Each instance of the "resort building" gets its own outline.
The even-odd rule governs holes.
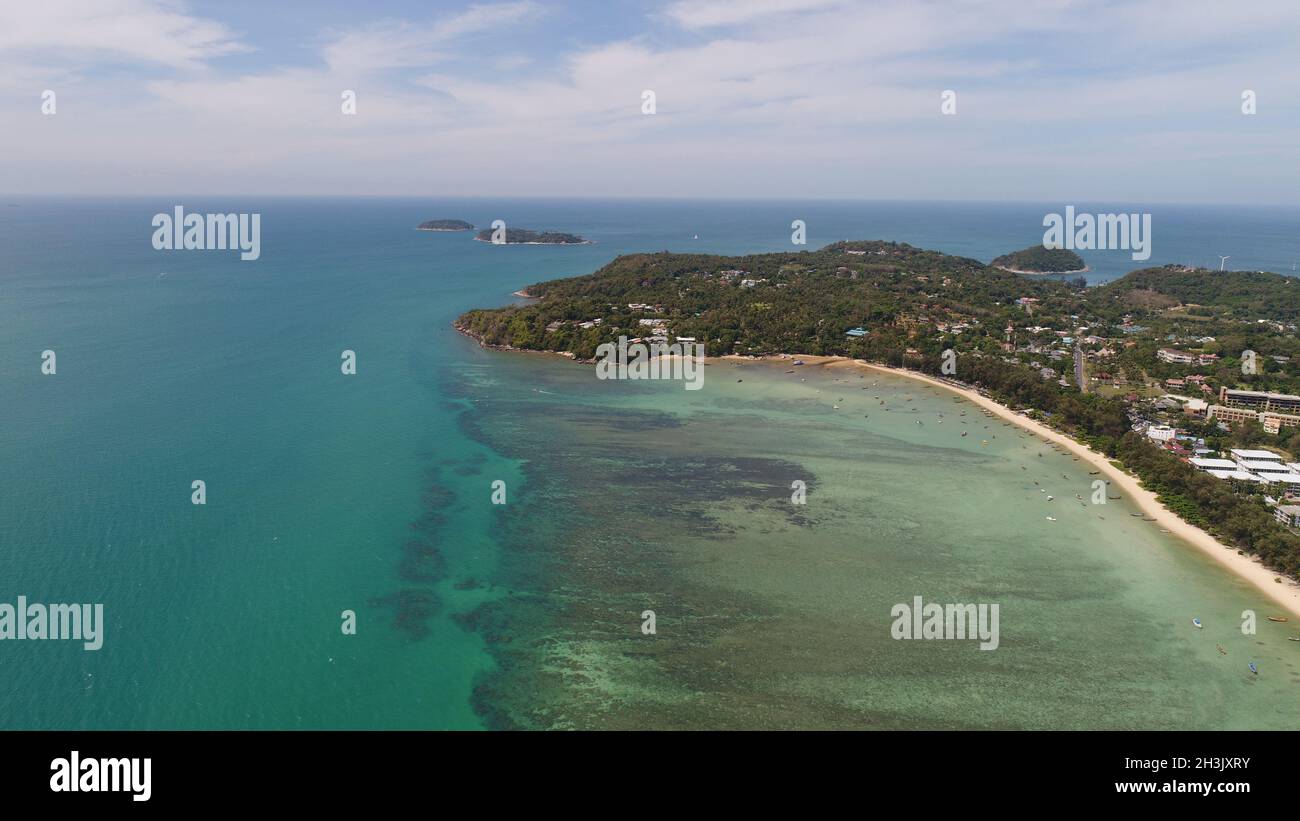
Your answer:
[[[1295,427],[1300,427],[1300,415],[1287,414],[1270,411],[1260,411],[1237,407],[1230,407],[1223,405],[1210,405],[1206,413],[1207,418],[1215,419],[1229,424],[1246,421],[1251,422],[1259,422],[1267,434],[1277,434],[1282,428]]]
[[[1207,418],[1216,419],[1225,423],[1232,424],[1245,421],[1250,422],[1258,421],[1259,413],[1251,410],[1229,407],[1217,404],[1209,407],[1207,411]]]
[[[1282,485],[1285,492],[1289,494],[1293,494],[1300,491],[1300,473],[1292,473],[1284,474],[1275,474],[1261,478],[1268,478],[1270,484],[1277,484]]]
[[[1197,361],[1195,355],[1174,349],[1161,348],[1157,352],[1157,358],[1162,361],[1175,364],[1193,364]]]
[[[1235,470],[1221,470],[1213,469],[1205,472],[1219,479],[1255,484],[1267,484],[1267,481],[1248,472],[1239,469]]]
[[[1219,398],[1219,404],[1235,408],[1246,408],[1262,412],[1268,411],[1293,414],[1300,413],[1300,396],[1287,394],[1244,390],[1236,390],[1221,386]]]
[[[1300,528],[1300,506],[1294,505],[1279,506],[1275,510],[1275,518],[1287,526],[1293,528]]]
[[[1247,460],[1237,462],[1240,468],[1256,474],[1264,478],[1272,478],[1276,476],[1282,476],[1295,475],[1288,466],[1279,462]]]
[[[1192,465],[1203,472],[1208,472],[1216,470],[1221,471],[1232,471],[1237,469],[1236,463],[1227,459],[1195,457],[1189,460]]]
[[[1175,428],[1165,425],[1153,425],[1147,429],[1146,436],[1154,441],[1162,443],[1172,441],[1175,437],[1177,433]]]
[[[1266,433],[1276,434],[1284,427],[1300,427],[1300,416],[1268,412],[1264,412],[1260,417],[1262,426]]]
[[[1241,449],[1235,448],[1230,450],[1231,455],[1235,460],[1240,461],[1268,462],[1281,465],[1283,461],[1281,456],[1270,451],[1255,449]]]

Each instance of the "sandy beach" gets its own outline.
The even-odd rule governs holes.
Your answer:
[[[1154,493],[1141,487],[1137,478],[1113,466],[1107,457],[1035,420],[1026,417],[971,389],[950,384],[931,376],[910,370],[887,367],[841,357],[793,355],[756,358],[729,356],[720,359],[731,362],[753,361],[788,362],[798,358],[808,366],[861,369],[904,377],[950,391],[1008,421],[1048,442],[1055,443],[1091,465],[1112,482],[1111,487],[1127,495],[1141,511],[1155,520],[1151,524],[1167,530],[1205,553],[1225,568],[1251,584],[1294,618],[1300,618],[1300,585],[1265,566],[1253,556],[1239,554],[1235,549],[1221,543],[1208,533],[1188,523],[1160,504]],[[1259,613],[1261,620],[1274,613]]]

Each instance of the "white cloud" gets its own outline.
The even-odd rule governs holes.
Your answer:
[[[540,37],[533,52],[505,36],[511,26],[543,20],[544,9],[533,1],[477,5],[432,22],[390,21],[322,35],[319,64],[227,72],[211,59],[240,46],[219,24],[198,21],[178,27],[191,42],[169,59],[178,67],[207,67],[155,77],[129,89],[85,83],[57,118],[19,117],[6,135],[19,150],[0,157],[0,175],[30,189],[41,168],[73,190],[146,190],[398,193],[779,196],[1138,199],[1201,199],[1223,191],[1293,200],[1300,174],[1285,150],[1295,129],[1300,83],[1290,52],[1273,38],[1300,15],[1290,4],[1232,15],[1204,0],[1139,0],[1121,5],[1081,0],[1014,5],[973,1],[944,3],[790,0],[742,3],[700,0],[665,6],[673,31],[577,45],[566,36]],[[114,59],[158,62],[136,54],[148,33],[169,29],[141,22]],[[1251,119],[1237,111],[1242,87],[1259,92],[1261,113]],[[958,117],[939,116],[940,90],[958,90]],[[338,96],[344,87],[357,90],[358,116],[341,116]],[[646,87],[657,92],[658,114],[642,116],[640,94]],[[1152,28],[1171,18],[1178,38],[1150,38]]]
[[[19,56],[30,65],[68,60],[81,62],[96,59],[160,64],[192,69],[206,60],[246,49],[224,25],[209,19],[191,16],[175,10],[174,4],[144,0],[64,0],[60,2],[0,3],[0,51],[9,61]]]
[[[804,12],[817,11],[844,5],[847,0],[680,0],[667,7],[666,14],[677,23],[688,28],[711,28],[746,24],[765,19]]]
[[[340,33],[323,48],[323,56],[331,71],[337,74],[356,75],[376,71],[432,65],[444,59],[447,45],[458,38],[508,26],[536,17],[542,12],[542,7],[530,0],[515,2],[475,5],[462,12],[430,24],[415,24],[403,21],[385,21],[355,32]]]

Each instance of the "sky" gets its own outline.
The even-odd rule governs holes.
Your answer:
[[[1036,0],[625,0],[351,1],[45,0],[0,3],[0,192],[23,194],[202,194],[963,200],[1300,204],[1300,4],[1290,0]],[[355,113],[345,113],[344,93],[355,94]],[[1254,113],[1242,112],[1247,91],[1253,93]]]

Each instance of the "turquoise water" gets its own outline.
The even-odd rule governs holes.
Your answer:
[[[593,387],[595,414],[563,440],[546,423],[553,399],[530,390],[505,412],[491,401],[532,374],[570,374],[578,365],[484,352],[449,329],[451,320],[466,308],[504,304],[516,288],[541,279],[587,273],[620,253],[664,249],[735,253],[789,248],[789,220],[806,219],[810,248],[845,237],[896,239],[984,259],[1035,242],[1047,205],[649,203],[228,199],[112,200],[9,199],[0,220],[0,601],[103,602],[108,623],[104,649],[93,654],[64,642],[0,642],[0,728],[468,728],[495,725],[493,696],[531,660],[502,650],[507,638],[546,635],[556,615],[527,609],[594,582],[577,578],[581,568],[543,561],[577,542],[562,509],[528,504],[529,487],[542,488],[538,468],[601,441],[608,398]],[[1207,262],[1215,253],[1231,253],[1239,266],[1290,270],[1300,212],[1155,207],[1154,261]],[[192,211],[256,211],[262,213],[262,258],[254,263],[223,252],[157,252],[150,247],[150,218],[179,204]],[[579,232],[598,244],[578,247],[494,247],[457,234],[415,232],[419,220],[444,217]],[[757,578],[728,597],[764,612],[779,613]],[[1088,258],[1099,281],[1135,266],[1118,254]],[[651,392],[632,392],[627,412],[662,413]],[[502,509],[487,503],[492,480],[506,480],[513,501]],[[1193,564],[1196,591],[1215,591],[1213,570]],[[357,351],[358,375],[339,373],[343,349]],[[1230,613],[1247,594],[1233,587],[1215,613]],[[58,375],[39,373],[45,348],[58,353]],[[194,479],[207,482],[207,505],[189,503]],[[358,614],[357,636],[339,631],[343,610]],[[617,538],[623,526],[596,513],[604,537]],[[779,417],[780,405],[745,410],[760,421]],[[1051,725],[1051,709],[1036,703],[1033,726]],[[634,702],[622,724],[652,719]],[[815,530],[798,537],[836,544],[835,535]],[[529,576],[533,558],[547,566],[545,580]],[[499,614],[504,622],[487,628],[476,614]],[[1224,719],[1243,727],[1257,724],[1229,711]],[[914,705],[910,718],[924,726],[925,705]],[[518,550],[530,538],[538,555]]]

